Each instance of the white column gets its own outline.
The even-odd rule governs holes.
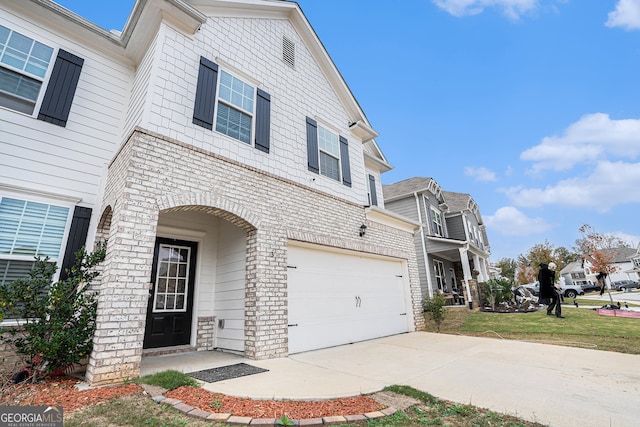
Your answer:
[[[468,252],[466,247],[462,248],[459,248],[460,258],[463,270],[465,287],[467,294],[467,300],[470,304],[473,301],[469,285],[469,282],[472,278],[467,252]]]

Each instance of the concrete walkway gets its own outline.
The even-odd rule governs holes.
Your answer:
[[[142,375],[172,368],[187,372],[239,363],[245,363],[270,370],[266,372],[203,385],[205,389],[230,395],[266,399],[326,399],[372,393],[388,385],[408,385],[444,399],[464,404],[470,404],[556,427],[605,427],[635,427],[640,425],[640,356],[539,343],[416,332],[348,345],[293,355],[287,358],[256,361],[218,352],[204,352],[143,358]]]

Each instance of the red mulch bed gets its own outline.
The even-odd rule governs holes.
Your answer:
[[[81,381],[75,378],[63,376],[49,378],[42,382],[33,384],[32,383],[10,384],[7,380],[0,391],[0,405],[11,406],[25,405],[38,406],[63,406],[64,412],[69,413],[88,405],[117,397],[143,393],[143,388],[135,384],[130,384],[95,388],[81,391],[77,389],[76,384]]]
[[[230,413],[236,416],[259,418],[280,418],[285,415],[290,419],[304,419],[325,417],[329,416],[362,414],[377,411],[387,407],[366,396],[361,396],[320,401],[293,401],[255,400],[248,398],[239,398],[211,392],[198,387],[183,386],[165,393],[165,396],[180,400],[189,405],[209,412]]]
[[[198,387],[180,387],[166,393],[165,396],[180,400],[189,405],[209,412],[226,413],[254,418],[280,418],[284,415],[291,419],[304,419],[340,415],[351,415],[383,410],[386,406],[366,396],[334,399],[325,401],[275,401],[233,397],[207,391]],[[62,406],[66,414],[86,406],[113,398],[144,393],[143,387],[136,384],[125,384],[95,388],[81,391],[75,386],[81,380],[64,376],[49,378],[45,381],[36,384],[24,383],[14,385],[5,378],[0,391],[0,406],[30,405],[35,406]]]

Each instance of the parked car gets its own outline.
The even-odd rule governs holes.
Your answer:
[[[586,293],[580,285],[564,284],[561,290],[563,296],[567,298],[574,298],[579,295],[583,295]],[[522,285],[524,287],[530,290],[535,296],[539,296],[539,282],[536,282],[528,284]]]
[[[589,292],[598,291],[598,293],[601,289],[600,285],[596,284],[592,282],[588,282],[584,283],[579,284],[583,289],[585,293]]]
[[[622,280],[620,281],[616,281],[612,282],[611,287],[612,290],[622,291],[628,289],[636,289],[640,288],[640,282],[631,280]]]

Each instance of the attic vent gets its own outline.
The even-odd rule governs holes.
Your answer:
[[[295,43],[285,36],[283,36],[283,61],[292,67],[295,67]]]

